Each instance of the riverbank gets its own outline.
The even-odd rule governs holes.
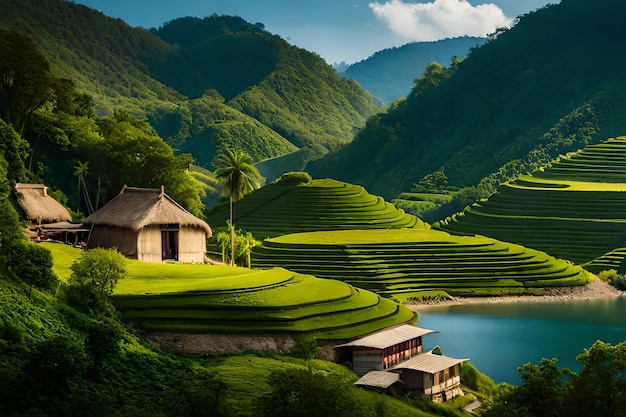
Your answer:
[[[414,301],[405,303],[405,305],[413,310],[418,309],[422,310],[430,306],[442,306],[472,304],[503,303],[522,302],[559,302],[573,300],[583,300],[616,297],[624,296],[626,293],[618,290],[609,284],[596,278],[594,281],[583,286],[567,287],[538,288],[533,293],[522,295],[511,295],[487,297],[455,297],[450,300],[431,302],[420,302]]]

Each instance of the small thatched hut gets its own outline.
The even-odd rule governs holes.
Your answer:
[[[19,205],[24,212],[31,226],[35,226],[58,222],[67,222],[71,220],[71,215],[67,209],[53,198],[47,194],[47,187],[42,184],[27,184],[19,183],[15,185],[16,193],[16,198]]]
[[[152,262],[159,262],[163,260],[173,260],[190,263],[204,263],[206,248],[206,238],[211,236],[212,232],[208,224],[190,213],[168,196],[163,189],[145,189],[124,186],[120,194],[83,221],[83,225],[92,229],[86,247],[114,247],[127,257]]]

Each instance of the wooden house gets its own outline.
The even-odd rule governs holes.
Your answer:
[[[401,379],[399,373],[383,371],[370,371],[356,382],[354,384],[363,388],[396,397],[402,396],[405,392],[405,384]]]
[[[127,257],[152,262],[171,260],[189,263],[203,263],[205,259],[206,239],[213,234],[207,223],[191,214],[167,195],[163,189],[147,189],[124,186],[120,193],[103,207],[85,219],[82,224],[91,229],[86,248],[103,247],[114,247]]]
[[[395,365],[423,352],[422,336],[435,332],[434,331],[417,327],[412,325],[403,325],[384,330],[347,343],[334,346],[335,362],[351,362],[353,371],[361,377],[370,371],[387,370]]]
[[[432,351],[424,353],[415,356],[391,368],[389,372],[398,373],[407,390],[419,390],[435,402],[446,401],[458,395],[464,395],[461,388],[460,369],[460,364],[468,359],[456,359],[439,354]]]
[[[43,224],[47,224],[59,222],[68,222],[72,219],[69,211],[61,204],[47,194],[47,187],[42,184],[30,184],[18,183],[15,187],[17,203],[24,213],[31,227],[39,226]]]

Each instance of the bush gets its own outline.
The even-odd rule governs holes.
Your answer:
[[[71,301],[92,311],[108,314],[112,311],[109,300],[118,281],[126,276],[125,257],[113,249],[96,248],[84,252],[80,259],[74,262],[71,266],[72,273],[68,281],[70,287],[68,294]]]
[[[308,336],[302,336],[297,338],[295,346],[290,350],[290,355],[301,359],[308,360],[315,359],[317,356],[317,342],[314,336],[306,335]]]
[[[296,185],[309,183],[312,179],[311,175],[305,172],[289,172],[283,174],[273,182],[276,184],[285,184]]]
[[[13,247],[11,256],[10,265],[11,270],[21,279],[29,284],[29,299],[30,299],[33,286],[39,288],[48,289],[53,287],[58,281],[56,276],[52,270],[53,262],[51,252],[47,249],[36,244],[23,240],[15,242]]]

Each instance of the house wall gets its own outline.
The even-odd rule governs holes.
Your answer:
[[[98,247],[107,248],[115,248],[121,253],[128,258],[137,259],[137,233],[129,229],[107,226],[94,226],[90,234],[87,246],[89,249]]]
[[[364,375],[370,371],[375,370],[383,370],[382,355],[382,351],[377,349],[355,349],[353,352],[353,372],[360,376]]]
[[[179,233],[179,252],[178,259],[180,262],[191,263],[204,263],[206,251],[206,234],[202,229],[198,228],[185,227],[181,226]]]
[[[452,398],[457,395],[462,395],[462,391],[460,387],[459,365],[454,366],[435,374],[430,374],[422,373],[424,384],[424,393],[434,399],[446,400]]]
[[[161,230],[160,225],[150,225],[139,231],[137,239],[137,259],[148,262],[162,262],[161,234]]]
[[[415,355],[423,353],[422,338],[418,337],[410,340],[384,349],[382,353],[383,369],[387,369],[398,363],[405,361]]]

